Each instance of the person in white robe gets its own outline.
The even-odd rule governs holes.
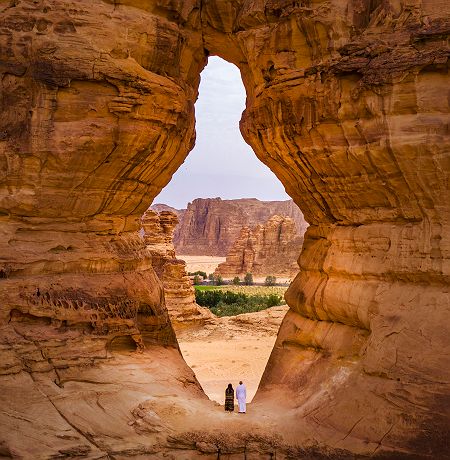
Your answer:
[[[236,389],[236,397],[238,401],[239,411],[239,413],[246,413],[246,388],[242,381],[240,381],[239,384]]]

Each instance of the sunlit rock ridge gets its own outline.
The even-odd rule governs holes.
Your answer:
[[[176,456],[215,458],[222,452],[282,458],[354,458],[358,455],[391,458],[441,458],[447,454],[449,394],[448,321],[450,276],[448,90],[448,40],[450,4],[447,0],[380,1],[198,0],[0,0],[0,284],[1,456],[17,458]],[[162,286],[151,265],[151,254],[139,233],[140,218],[195,144],[194,109],[200,75],[209,55],[217,55],[239,66],[247,94],[246,109],[239,124],[242,133],[259,158],[277,175],[309,224],[300,258],[300,272],[285,296],[290,307],[249,416],[241,422],[239,436],[224,436],[228,421],[216,416],[180,355],[164,302]]]

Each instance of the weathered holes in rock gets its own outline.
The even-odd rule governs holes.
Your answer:
[[[419,73],[419,76],[425,75],[430,72],[440,73],[447,76],[448,70],[447,62],[444,58],[442,62],[437,63],[435,62],[432,64],[427,65],[422,68]]]
[[[71,33],[75,33],[76,31],[75,24],[74,26],[73,22],[68,20],[69,21],[62,21],[58,23],[54,26],[54,32],[60,34]]]
[[[141,303],[139,306],[138,311],[138,315],[140,314],[144,316],[156,316],[156,314],[152,307],[149,305],[145,303]]]
[[[332,353],[328,350],[324,348],[319,345],[314,345],[310,344],[306,345],[299,342],[295,340],[291,340],[287,339],[289,340],[284,340],[282,343],[282,347],[285,348],[295,348],[303,350],[308,350],[316,353],[320,353],[321,357],[330,357]]]
[[[272,61],[269,61],[269,68],[265,70],[262,72],[264,80],[268,83],[272,81],[274,77],[276,72],[274,64]]]
[[[64,251],[67,249],[63,246],[59,245],[60,246],[57,246],[53,248],[49,249],[48,253],[49,252],[51,252],[58,253],[62,251]]]
[[[22,322],[34,325],[42,325],[49,326],[53,320],[51,318],[43,316],[44,317],[40,317],[32,314],[26,313],[16,309],[10,310],[10,317],[9,322]]]
[[[125,335],[123,336],[119,336],[112,339],[107,348],[111,352],[117,352],[119,353],[136,351],[138,347],[135,341],[131,335]]]
[[[51,22],[44,19],[39,19],[36,24],[36,28],[38,32],[44,32],[47,30],[48,26],[52,24]]]
[[[58,246],[51,248],[48,252],[54,253],[69,252],[74,251],[75,249],[74,247],[70,245],[66,247],[62,245],[58,245]]]
[[[128,53],[127,51],[116,47],[117,48],[112,49],[109,53],[112,58],[119,59],[127,59],[128,57]]]

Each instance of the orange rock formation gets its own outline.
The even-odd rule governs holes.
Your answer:
[[[226,256],[232,245],[238,237],[243,226],[253,227],[258,224],[264,223],[272,216],[277,214],[294,218],[299,235],[303,235],[308,225],[299,209],[292,200],[280,201],[262,201],[255,199],[246,199],[224,200],[217,198],[203,199],[199,198],[188,204],[187,210],[181,210],[180,223],[175,230],[174,241],[177,254],[195,255]]]
[[[225,452],[312,458],[370,456],[389,458],[438,458],[447,455],[449,391],[448,324],[450,274],[448,93],[448,41],[450,2],[442,0],[329,1],[253,0],[22,0],[0,2],[0,231],[1,454],[6,457],[45,458],[84,456],[90,458],[136,456],[195,455],[197,450],[212,458]],[[301,270],[285,296],[290,307],[252,408],[256,418],[241,422],[237,430],[219,414],[210,416],[200,390],[179,354],[163,300],[162,286],[151,265],[151,255],[139,235],[139,219],[194,144],[194,109],[200,73],[210,55],[217,55],[239,66],[248,96],[240,130],[257,155],[277,175],[309,223],[300,259]],[[147,347],[143,357],[119,354],[137,347]]]
[[[264,224],[259,224],[253,229],[246,227],[242,228],[239,236],[234,243],[227,255],[226,261],[218,266],[216,273],[226,277],[242,276],[248,273],[258,276],[265,276],[294,277],[298,272],[297,258],[302,246],[303,238],[298,235],[294,220],[288,217],[273,216]]]
[[[173,234],[178,221],[177,215],[169,211],[162,211],[158,213],[149,209],[144,214],[141,220],[145,244],[152,255],[152,266],[163,285],[165,302],[171,322],[176,331],[193,326],[201,326],[213,316],[208,309],[196,305],[194,288],[186,270],[186,263],[176,258],[173,242]]]

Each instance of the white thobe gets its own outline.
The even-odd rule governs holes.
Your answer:
[[[246,388],[244,384],[241,384],[237,386],[236,391],[236,397],[238,401],[239,408],[239,412],[241,412],[245,413],[246,411]]]

